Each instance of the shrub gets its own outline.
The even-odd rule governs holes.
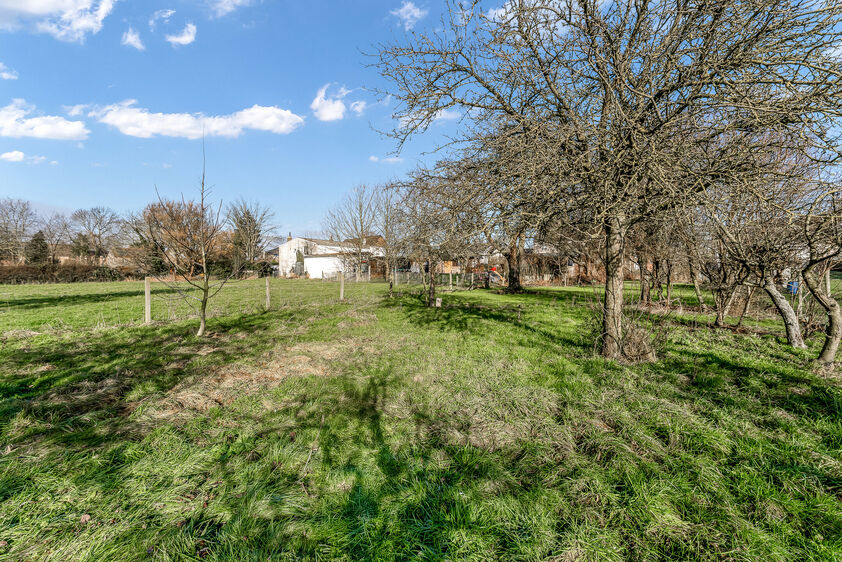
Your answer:
[[[630,303],[624,307],[622,317],[622,340],[620,344],[622,355],[622,361],[630,364],[657,361],[660,353],[665,349],[669,334],[669,322],[672,316],[668,314],[657,314]],[[588,314],[585,321],[585,329],[582,334],[586,343],[593,346],[593,350],[596,355],[602,345],[604,336],[602,328],[603,309],[600,296],[595,293],[593,297],[587,300]]]
[[[124,270],[119,270],[104,266],[75,263],[67,264],[36,264],[8,265],[0,266],[0,284],[50,283],[108,281],[116,281],[134,277],[134,275]]]

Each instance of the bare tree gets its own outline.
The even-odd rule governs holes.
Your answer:
[[[487,202],[477,197],[480,192],[475,187],[476,176],[472,173],[478,168],[465,165],[465,161],[441,161],[431,170],[417,169],[403,185],[402,220],[405,230],[405,243],[406,253],[423,268],[422,273],[429,306],[434,306],[436,299],[437,272],[443,261],[451,261],[461,256],[476,256],[488,250],[486,235],[489,229]]]
[[[389,286],[389,296],[392,296],[395,282],[394,273],[398,260],[404,253],[406,246],[406,224],[400,207],[401,203],[401,194],[397,183],[381,185],[377,188],[374,202],[375,208],[375,227],[382,239],[381,248],[386,269],[386,276]]]
[[[411,34],[403,44],[382,46],[376,66],[394,86],[387,92],[397,98],[399,126],[394,133],[399,143],[424,130],[446,110],[461,109],[472,122],[510,121],[523,133],[543,129],[557,161],[563,165],[556,198],[563,210],[572,196],[603,230],[606,285],[603,306],[603,356],[621,358],[624,254],[627,233],[635,223],[684,202],[689,195],[732,169],[700,167],[692,156],[698,145],[711,146],[735,130],[788,130],[800,132],[814,146],[832,150],[842,91],[839,58],[833,51],[842,44],[842,4],[815,0],[724,0],[720,2],[642,2],[635,0],[572,0],[566,1],[516,0],[489,14],[476,3],[452,5],[450,17],[440,32]]]
[[[25,258],[25,246],[28,238],[37,222],[37,216],[30,202],[22,199],[7,198],[0,199],[0,259],[6,258],[15,261],[22,262]]]
[[[192,306],[199,316],[201,323],[195,336],[200,337],[206,333],[207,304],[234,275],[235,270],[212,281],[210,270],[211,260],[217,257],[226,237],[224,229],[225,219],[222,213],[222,203],[215,205],[210,201],[210,189],[206,186],[204,168],[199,187],[198,200],[166,200],[158,196],[158,202],[147,206],[139,220],[134,221],[140,235],[147,243],[148,251],[144,257],[147,271],[176,291],[179,297]],[[165,275],[161,275],[157,266],[160,262],[164,263],[176,280],[171,280]],[[195,296],[191,288],[199,291],[199,296]]]
[[[95,259],[101,262],[106,257],[114,239],[120,228],[121,218],[116,212],[106,207],[99,206],[86,209],[80,209],[71,214],[72,225],[77,234],[83,236],[87,241],[88,246],[92,252]]]
[[[340,242],[346,267],[351,264],[355,272],[355,277],[358,282],[361,278],[362,266],[369,257],[368,250],[377,239],[377,235],[374,231],[376,224],[376,189],[361,183],[348,193],[337,206],[328,212],[324,222],[324,230],[331,238]]]
[[[257,202],[250,202],[240,199],[228,207],[227,214],[227,219],[232,229],[232,242],[237,258],[247,263],[253,262],[260,258],[268,240],[272,235],[274,230],[272,222],[274,216],[270,209]]]
[[[42,219],[40,223],[40,229],[42,232],[49,250],[49,258],[51,263],[57,263],[57,253],[59,245],[70,240],[70,223],[66,215],[59,213],[54,213]]]
[[[832,294],[830,280],[830,271],[842,258],[842,206],[840,185],[835,182],[819,182],[814,194],[806,211],[803,222],[807,250],[801,276],[816,300],[825,312],[827,319],[824,342],[817,361],[821,368],[829,368],[834,364],[842,338],[842,309]],[[824,276],[826,283],[820,281]]]

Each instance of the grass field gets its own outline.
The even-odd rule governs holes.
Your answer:
[[[197,323],[183,305],[166,301],[165,287],[155,287],[154,325],[142,326],[142,283],[86,284],[0,287],[0,560],[398,560],[842,560],[842,392],[839,379],[818,377],[808,368],[821,342],[814,335],[806,352],[784,346],[781,326],[772,318],[751,319],[745,332],[709,329],[702,314],[670,319],[670,336],[656,363],[623,366],[594,356],[591,337],[593,289],[542,289],[511,297],[487,290],[445,294],[443,309],[427,309],[410,287],[390,300],[381,284],[347,284],[347,302],[339,303],[336,283],[272,280],[273,308],[264,311],[264,284],[261,279],[227,287],[213,307],[208,338],[194,338]]]

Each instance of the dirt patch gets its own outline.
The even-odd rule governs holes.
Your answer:
[[[360,353],[369,355],[383,351],[374,338],[357,338],[330,342],[303,342],[290,346],[279,346],[264,356],[262,361],[251,363],[238,363],[209,367],[207,373],[188,376],[165,394],[128,405],[129,413],[143,406],[140,421],[154,422],[164,420],[169,422],[188,419],[197,412],[204,413],[216,407],[226,407],[242,396],[263,394],[291,378],[316,376],[321,377],[333,376],[340,372],[348,359]],[[198,355],[212,354],[218,348],[208,345],[197,351]],[[273,400],[263,399],[262,404],[265,409],[270,410],[278,406]]]
[[[266,356],[264,362],[257,364],[232,364],[212,368],[207,374],[189,377],[169,391],[163,399],[148,413],[154,417],[177,418],[193,412],[206,412],[215,407],[225,407],[241,396],[256,394],[277,386],[291,377],[328,376],[335,374],[338,370],[330,363],[347,357],[358,350],[373,351],[373,344],[351,340],[336,342],[314,342],[300,343],[287,348],[279,347]],[[208,346],[198,351],[199,356],[212,353],[216,348]],[[264,407],[272,407],[264,401]]]
[[[376,315],[372,313],[353,310],[347,312],[342,316],[346,317],[336,325],[339,327],[345,329],[353,327],[369,325],[377,321]]]
[[[212,373],[201,377],[194,377],[178,385],[170,391],[164,401],[165,408],[180,410],[189,410],[205,412],[214,407],[228,405],[239,397],[278,386],[283,380],[291,377],[324,376],[331,374],[330,368],[324,362],[303,354],[292,354],[283,356],[259,366],[243,365],[228,365],[214,369]]]
[[[16,329],[11,330],[3,332],[3,338],[14,339],[25,339],[41,335],[41,332],[34,331],[30,330]]]

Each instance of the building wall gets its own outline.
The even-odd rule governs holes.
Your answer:
[[[343,270],[342,260],[340,256],[305,256],[304,261],[304,266],[306,273],[312,278],[330,277],[335,275],[339,272]]]

